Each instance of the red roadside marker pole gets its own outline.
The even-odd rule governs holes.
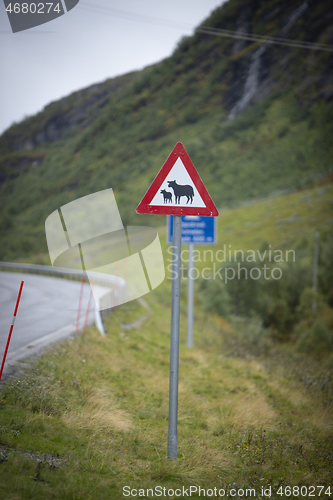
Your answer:
[[[8,350],[15,321],[18,308],[20,300],[23,287],[24,281],[22,281],[20,286],[19,293],[17,298],[16,305],[13,317],[12,323],[10,329],[8,338],[5,350],[1,367],[0,372],[0,381],[2,376],[2,375]]]
[[[115,281],[114,298],[114,307],[115,309],[118,305],[118,296],[117,298],[118,292],[118,282],[117,278],[118,272],[118,262],[116,262],[115,267]]]
[[[87,308],[85,319],[85,321],[82,334],[83,336],[85,333],[85,332],[87,325],[89,315],[90,307],[91,300],[93,291],[94,281],[91,286],[89,299],[88,303]]]
[[[79,330],[79,326],[80,316],[81,306],[83,291],[83,287],[85,279],[83,276],[81,282],[80,296],[79,301],[78,312],[76,328],[76,334],[77,334]]]

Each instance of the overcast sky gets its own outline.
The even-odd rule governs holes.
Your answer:
[[[0,134],[14,122],[21,121],[25,116],[34,114],[42,109],[48,103],[94,83],[150,65],[171,55],[182,36],[191,35],[195,27],[205,20],[214,9],[222,4],[223,0],[124,0],[80,0],[79,4],[69,12],[55,20],[35,28],[13,34],[5,9],[4,2],[0,0],[0,54],[1,58],[0,103]]]

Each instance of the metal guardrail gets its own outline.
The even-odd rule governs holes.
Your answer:
[[[82,277],[87,278],[87,273],[83,271],[65,268],[60,268],[51,266],[43,265],[28,264],[24,263],[18,263],[6,262],[0,261],[0,269],[9,269],[15,271],[23,271],[27,273],[52,275],[64,277],[68,278],[69,277],[74,278],[81,279]]]
[[[103,336],[105,333],[102,319],[105,315],[106,311],[110,311],[115,305],[125,302],[124,298],[126,294],[127,283],[123,278],[95,272],[89,272],[89,278],[87,272],[73,269],[56,267],[44,265],[40,265],[21,263],[13,263],[0,261],[0,270],[14,271],[35,274],[40,274],[67,279],[81,280],[83,277],[88,282],[93,280],[95,284],[107,287],[105,293],[100,297],[96,303],[95,314],[95,319],[96,325]],[[103,314],[101,316],[101,310]]]
[[[28,273],[39,274],[51,275],[63,277],[63,278],[80,279],[83,277],[88,280],[88,276],[86,272],[78,270],[66,268],[56,267],[44,265],[39,265],[22,263],[18,263],[6,262],[0,261],[0,269],[10,269],[14,271],[23,271]],[[115,276],[100,274],[102,273],[91,273],[91,275],[96,275],[96,280],[98,277],[98,280],[114,284],[115,279],[121,280],[121,278],[117,278]]]

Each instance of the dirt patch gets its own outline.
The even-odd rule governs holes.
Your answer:
[[[63,459],[58,455],[54,455],[50,453],[28,452],[21,451],[11,447],[5,446],[0,446],[0,462],[6,462],[10,456],[10,455],[15,454],[29,458],[31,460],[36,460],[44,464],[48,464],[52,468],[56,468],[60,467]]]

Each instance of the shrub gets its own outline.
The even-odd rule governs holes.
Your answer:
[[[314,315],[313,307],[314,301],[316,304],[316,310],[317,314],[322,313],[325,307],[324,301],[321,295],[315,292],[314,292],[313,288],[309,287],[305,288],[300,297],[299,305],[296,309],[297,316],[300,321],[305,320],[309,320],[313,319]]]
[[[225,286],[223,282],[219,280],[206,280],[202,279],[199,282],[200,299],[204,312],[209,313],[214,312],[223,317],[229,317],[230,313],[230,301],[228,293]]]
[[[296,345],[297,351],[304,352],[309,354],[320,355],[327,354],[333,352],[333,332],[322,321],[318,319],[314,323],[311,328],[304,331],[301,335]]]

